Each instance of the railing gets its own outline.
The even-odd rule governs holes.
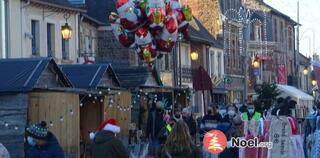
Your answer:
[[[191,66],[182,66],[182,78],[192,79],[192,71]]]
[[[83,56],[91,57],[95,57],[97,54],[95,52],[89,51],[80,51],[79,53],[79,57],[85,57]]]

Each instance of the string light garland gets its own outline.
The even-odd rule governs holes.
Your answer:
[[[158,96],[157,94],[151,95],[149,95],[153,93],[147,92],[143,92],[143,90],[139,88],[139,91],[134,95],[134,99],[132,101],[130,105],[120,105],[120,98],[118,98],[116,106],[113,106],[114,102],[114,97],[117,95],[121,95],[121,91],[114,94],[112,98],[109,99],[108,107],[111,108],[115,108],[121,112],[127,112],[131,111],[134,107],[134,105],[138,103],[137,100],[141,99],[142,96],[144,100],[151,99],[155,101],[156,103],[158,100]],[[75,112],[74,109],[68,109],[70,110],[66,110],[64,115],[61,115],[56,119],[45,120],[49,123],[49,127],[54,127],[56,122],[60,123],[64,122],[67,117],[74,117]],[[102,90],[97,93],[100,95],[94,95],[90,93],[88,95],[84,95],[80,100],[80,101],[79,105],[81,109],[84,105],[83,100],[88,97],[91,98],[93,97],[93,103],[97,102],[94,100],[97,100],[101,102],[107,101],[102,98],[100,98],[103,94]],[[11,128],[15,130],[19,129],[18,125],[14,125],[9,122],[4,121],[2,125],[0,120],[0,124],[9,129]],[[184,90],[183,93],[187,95],[189,90],[188,90]],[[176,104],[178,100],[174,99],[174,103]],[[105,113],[103,114],[107,114],[107,110],[103,112]],[[172,108],[172,104],[168,107]],[[112,89],[108,89],[109,92]],[[171,109],[168,110],[170,113]]]

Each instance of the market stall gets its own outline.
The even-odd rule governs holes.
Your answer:
[[[6,74],[1,76],[0,87],[0,140],[7,148],[12,157],[20,158],[25,156],[25,130],[28,125],[42,121],[46,121],[50,130],[57,138],[62,147],[65,152],[66,157],[76,158],[79,157],[80,150],[79,131],[79,104],[78,95],[72,87],[71,83],[64,75],[56,64],[52,58],[33,58],[31,59],[6,59],[0,60],[0,74]]]
[[[278,97],[284,97],[282,98],[291,97],[291,99],[297,102],[294,115],[298,118],[302,118],[305,117],[312,108],[314,102],[314,98],[310,95],[292,86],[278,84],[277,87],[280,93]]]

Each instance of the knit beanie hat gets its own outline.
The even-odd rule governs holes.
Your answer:
[[[34,124],[27,128],[26,130],[29,135],[30,136],[37,139],[41,139],[43,140],[47,139],[48,135],[48,129],[47,125],[45,121],[42,121],[42,122]]]

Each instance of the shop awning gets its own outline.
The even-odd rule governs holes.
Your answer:
[[[278,83],[277,88],[279,90],[280,94],[278,97],[284,97],[282,98],[291,97],[291,99],[296,101],[299,107],[300,106],[305,106],[309,107],[313,105],[314,97],[310,95],[292,86],[284,85],[279,85]]]

